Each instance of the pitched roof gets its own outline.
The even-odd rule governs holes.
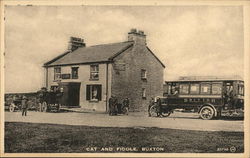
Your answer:
[[[129,41],[131,42],[125,42],[118,43],[106,44],[98,45],[87,47],[78,48],[78,49],[72,52],[68,53],[64,53],[64,54],[59,56],[44,64],[44,66],[50,66],[74,64],[90,63],[99,62],[103,62],[108,61],[114,57],[127,49],[133,45],[133,42]]]

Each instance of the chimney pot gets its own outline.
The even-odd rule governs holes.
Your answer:
[[[86,47],[86,44],[84,43],[84,39],[76,37],[70,37],[69,46],[69,50],[73,51],[79,48],[80,47]]]
[[[131,33],[136,33],[138,31],[134,28],[132,28],[130,32]]]
[[[141,35],[144,35],[144,31],[140,30],[137,32]]]

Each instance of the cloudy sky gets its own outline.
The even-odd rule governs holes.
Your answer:
[[[147,43],[150,48],[162,61],[166,66],[164,74],[164,80],[171,80],[176,79],[180,76],[191,75],[239,75],[243,76],[243,24],[242,7],[236,6],[146,6],[129,7],[125,6],[57,6],[6,6],[5,12],[5,92],[29,92],[36,91],[42,87],[44,82],[44,71],[42,67],[43,63],[62,53],[67,49],[70,35],[84,38],[87,46],[99,44],[127,41],[127,32],[132,28],[136,28],[144,31],[147,35]]]

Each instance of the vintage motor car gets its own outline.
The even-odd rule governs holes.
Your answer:
[[[7,110],[11,112],[13,112],[21,110],[21,99],[20,97],[10,96],[6,97],[8,96],[5,96],[5,100],[4,107],[5,105],[5,110]]]

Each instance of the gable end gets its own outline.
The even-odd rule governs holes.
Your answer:
[[[155,54],[147,47],[147,48],[152,55],[157,59],[162,66],[163,67],[165,68],[165,66]]]

